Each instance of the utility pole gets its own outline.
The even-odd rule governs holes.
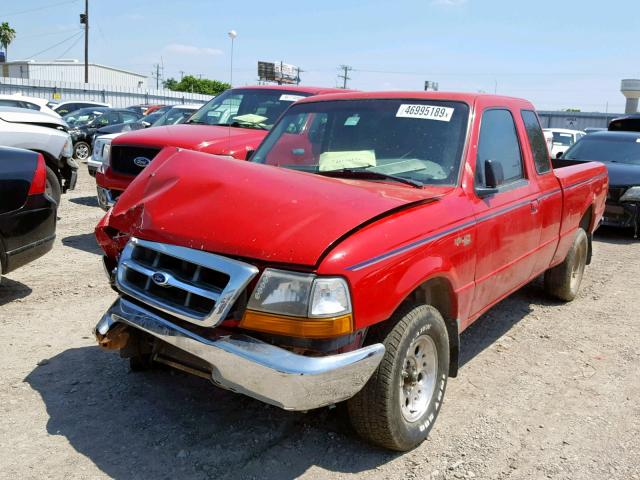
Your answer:
[[[180,81],[182,81],[183,80],[185,71],[180,70],[179,72],[180,74]]]
[[[352,78],[348,76],[349,72],[353,70],[354,69],[350,66],[346,65],[340,65],[339,69],[343,71],[343,75],[338,75],[338,79],[339,78],[343,79],[343,87],[341,88],[346,89],[347,87],[347,81],[351,79]]]
[[[80,23],[84,25],[85,32],[84,63],[84,82],[87,83],[89,82],[88,65],[88,59],[89,23],[89,13],[88,0],[85,0],[85,10],[84,14],[80,14]]]
[[[301,80],[300,76],[300,72],[301,73],[305,71],[300,68],[301,67],[297,67],[296,84],[297,85],[299,85]]]
[[[159,89],[160,79],[162,77],[161,70],[163,70],[163,69],[160,64],[154,64],[155,72],[152,72],[152,77],[155,78],[156,82],[156,90],[158,90]]]

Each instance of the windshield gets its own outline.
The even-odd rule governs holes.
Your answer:
[[[81,109],[66,115],[62,118],[71,126],[78,125],[83,125],[90,122],[99,116],[103,114],[103,111],[99,111],[94,109]]]
[[[375,179],[373,173],[380,177],[398,178],[421,184],[453,184],[457,182],[459,166],[464,144],[469,109],[465,103],[430,100],[407,100],[382,99],[378,100],[353,100],[309,103],[293,106],[281,119],[253,156],[251,161],[325,175],[334,172],[363,173],[362,178]]]
[[[234,89],[226,91],[213,99],[192,116],[187,123],[196,123],[210,125],[225,125],[243,128],[271,129],[280,115],[294,102],[311,94],[294,91],[261,89]]]
[[[155,126],[173,125],[177,124],[184,123],[195,110],[196,109],[191,108],[177,107],[172,107],[158,118],[153,124],[152,126],[157,127]]]
[[[640,165],[640,136],[620,136],[613,134],[611,136],[607,135],[588,135],[583,138],[564,154],[563,158],[571,160],[600,161],[605,163],[610,162]]]

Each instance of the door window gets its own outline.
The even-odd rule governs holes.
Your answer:
[[[509,183],[524,178],[521,152],[513,117],[510,110],[498,109],[484,111],[482,118],[478,146],[478,152],[476,162],[476,183],[482,186],[486,185],[484,171],[485,160],[490,160],[494,163],[501,165],[504,177],[504,183]]]
[[[522,110],[521,115],[523,120],[534,159],[535,167],[538,174],[542,174],[551,170],[551,165],[546,141],[537,116],[534,111],[526,110]]]

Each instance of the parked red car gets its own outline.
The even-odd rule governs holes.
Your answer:
[[[108,157],[96,176],[99,203],[105,210],[110,207],[138,173],[145,168],[163,147],[171,146],[241,159],[245,159],[248,152],[253,151],[266,135],[280,115],[295,101],[310,96],[328,93],[345,92],[345,90],[331,88],[284,86],[259,86],[237,88],[228,90],[213,99],[194,114],[185,124],[132,132],[118,137],[112,141]]]
[[[459,334],[497,302],[543,273],[548,294],[567,302],[575,298],[592,252],[591,237],[603,215],[608,182],[606,167],[596,162],[553,169],[535,108],[525,100],[497,96],[435,92],[398,92],[331,95],[301,100],[286,111],[247,163],[194,152],[165,149],[134,182],[96,228],[112,284],[121,295],[95,327],[100,345],[121,351],[135,369],[159,361],[211,379],[215,384],[289,410],[306,410],[345,401],[354,427],[368,441],[395,450],[412,449],[426,438],[441,407],[448,377],[458,374]]]

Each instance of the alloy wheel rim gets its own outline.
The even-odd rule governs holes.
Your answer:
[[[88,156],[88,149],[85,145],[81,145],[76,148],[76,158],[83,160],[87,158]]]
[[[438,363],[436,346],[432,338],[427,335],[421,335],[414,340],[408,350],[403,363],[403,369],[401,373],[399,393],[401,411],[404,418],[407,422],[414,422],[420,419],[426,412],[433,396],[435,389]]]

